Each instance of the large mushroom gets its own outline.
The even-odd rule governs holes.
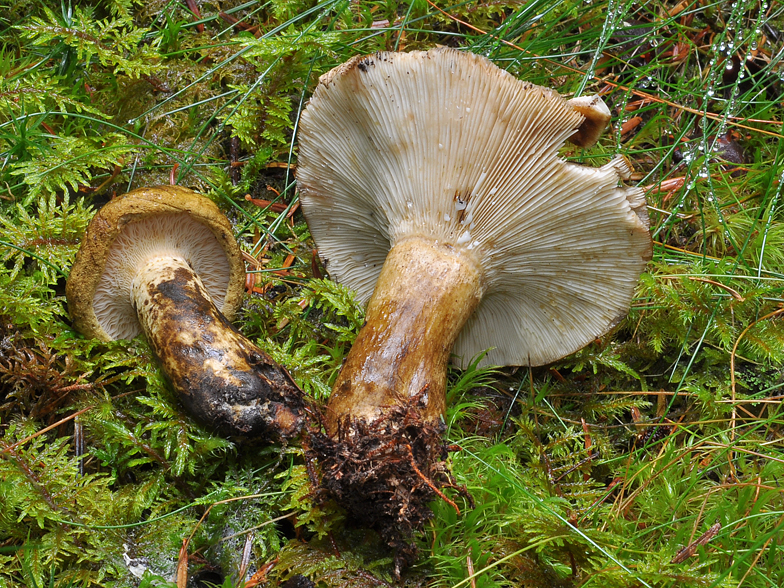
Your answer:
[[[599,97],[564,99],[554,91],[523,82],[479,56],[443,47],[425,52],[383,53],[353,59],[324,75],[300,119],[297,179],[303,211],[330,276],[354,289],[362,301],[367,301],[366,320],[335,383],[324,423],[342,458],[326,460],[325,478],[336,496],[362,495],[364,501],[351,507],[357,513],[394,495],[399,499],[386,512],[397,523],[418,490],[426,498],[434,496],[426,483],[428,458],[415,455],[432,443],[412,443],[414,421],[437,428],[445,409],[446,366],[452,353],[463,363],[489,348],[484,364],[539,366],[576,351],[614,327],[627,312],[639,275],[652,255],[643,190],[621,186],[631,169],[622,157],[596,169],[565,162],[557,153],[567,139],[584,147],[596,142],[611,113]],[[390,447],[396,447],[398,462],[412,461],[412,485],[401,484],[398,476],[378,492],[366,482]],[[350,475],[355,467],[363,467],[363,476]],[[367,450],[361,455],[352,449],[360,444]]]
[[[76,329],[85,335],[107,341],[132,338],[144,332],[167,377],[183,404],[196,418],[226,435],[285,438],[295,435],[302,427],[304,407],[300,391],[287,372],[230,324],[242,301],[245,273],[240,251],[228,221],[213,202],[187,189],[171,186],[136,189],[109,202],[92,218],[68,279],[66,290],[68,305]]]

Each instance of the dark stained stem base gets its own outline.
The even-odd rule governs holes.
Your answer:
[[[150,261],[138,274],[133,285],[133,303],[147,338],[167,377],[186,409],[198,420],[225,435],[274,440],[284,440],[296,436],[303,427],[305,412],[304,396],[287,371],[236,330],[220,312],[207,293],[201,281],[184,259],[160,257]]]

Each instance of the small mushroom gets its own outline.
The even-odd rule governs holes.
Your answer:
[[[263,436],[275,439],[291,437],[301,429],[304,407],[301,392],[286,371],[234,328],[230,322],[241,304],[246,270],[228,221],[213,202],[187,189],[173,186],[137,189],[106,204],[91,221],[66,284],[67,303],[76,329],[85,335],[107,341],[132,338],[144,332],[167,377],[183,404],[197,419],[227,435]]]
[[[564,99],[554,91],[523,82],[479,56],[443,47],[425,52],[383,53],[353,59],[324,75],[300,120],[297,178],[303,211],[330,276],[354,289],[367,306],[365,322],[334,385],[325,420],[327,435],[345,442],[365,429],[355,423],[374,423],[393,413],[399,420],[398,444],[405,445],[413,420],[403,405],[416,404],[421,423],[439,424],[445,411],[446,368],[452,352],[463,362],[492,347],[482,363],[541,366],[576,351],[614,327],[628,310],[639,276],[652,254],[643,190],[620,186],[631,170],[621,157],[597,169],[565,162],[557,153],[567,139],[583,146],[593,144],[608,121],[610,112],[599,97]],[[400,456],[411,454],[411,448],[401,447]]]

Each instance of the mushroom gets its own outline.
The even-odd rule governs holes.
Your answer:
[[[355,58],[324,75],[300,120],[298,182],[303,211],[330,276],[354,289],[367,306],[366,321],[334,386],[328,409],[327,428],[334,433],[341,418],[374,420],[388,408],[427,389],[426,415],[435,420],[443,414],[446,365],[452,351],[464,360],[492,347],[482,363],[539,366],[572,353],[612,329],[627,312],[640,273],[652,254],[643,190],[618,186],[631,173],[627,162],[620,157],[597,169],[564,162],[557,151],[569,137],[586,146],[598,138],[597,127],[606,124],[610,113],[599,97],[565,100],[553,91],[518,80],[483,57],[443,47],[427,52],[387,53]]]
[[[596,141],[611,113],[599,97],[564,99],[554,91],[520,81],[481,56],[440,47],[426,52],[384,53],[354,58],[324,75],[300,118],[297,178],[303,212],[330,276],[355,290],[360,300],[367,302],[366,320],[333,387],[324,422],[328,437],[348,443],[361,431],[395,413],[401,438],[405,438],[412,422],[409,411],[399,407],[415,403],[421,422],[439,425],[445,410],[446,368],[452,352],[463,362],[490,348],[482,364],[539,366],[568,355],[609,331],[627,313],[639,276],[652,254],[643,190],[620,186],[632,170],[622,157],[596,169],[566,162],[557,153],[567,139],[585,147]],[[412,453],[401,439],[401,456]]]
[[[301,393],[287,371],[236,330],[229,321],[241,306],[245,277],[245,267],[228,221],[213,202],[187,189],[173,185],[137,189],[107,203],[92,219],[68,278],[66,290],[69,311],[76,329],[86,336],[108,341],[133,338],[143,331],[166,376],[184,405],[197,419],[225,434],[277,438],[292,437],[302,428],[303,404]]]

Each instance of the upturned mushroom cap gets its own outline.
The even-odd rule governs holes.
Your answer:
[[[652,255],[643,191],[621,187],[621,179],[629,173],[628,165],[620,157],[598,169],[567,163],[557,155],[566,140],[579,135],[589,113],[592,127],[606,108],[600,99],[566,101],[553,91],[518,80],[483,57],[443,47],[427,52],[385,53],[355,58],[324,75],[302,116],[299,134],[300,146],[297,176],[303,211],[327,269],[334,278],[354,289],[361,300],[368,301],[388,252],[393,245],[412,236],[451,246],[478,259],[484,296],[458,338],[453,353],[467,361],[484,349],[493,348],[483,362],[504,365],[542,365],[574,352],[612,328],[627,313],[639,275]],[[580,144],[590,144],[596,133],[588,129]]]
[[[135,190],[109,202],[92,219],[68,280],[66,290],[68,305],[76,329],[85,335],[106,341],[123,338],[131,339],[142,331],[131,301],[131,286],[138,267],[150,258],[175,255],[185,259],[201,279],[214,303],[229,320],[234,316],[242,301],[245,273],[240,251],[227,220],[214,203],[190,190],[175,186],[160,186]]]

